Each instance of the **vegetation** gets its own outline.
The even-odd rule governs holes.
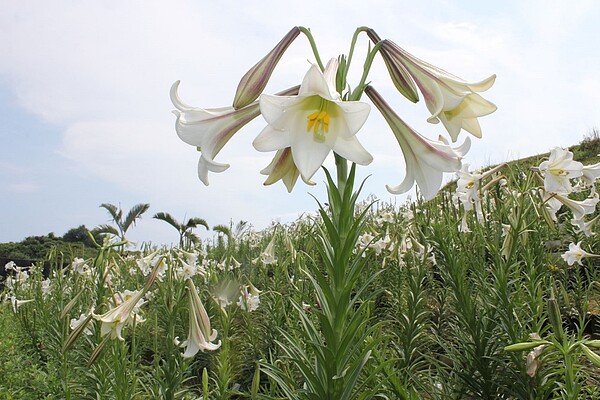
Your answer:
[[[587,233],[572,223],[575,210],[562,206],[553,221],[549,200],[539,194],[545,184],[539,171],[533,170],[545,157],[539,157],[510,164],[482,178],[478,193],[479,207],[468,211],[456,196],[459,185],[449,186],[430,202],[419,201],[397,207],[369,198],[349,208],[356,199],[347,192],[332,191],[317,215],[308,215],[288,225],[275,224],[262,231],[253,231],[247,223],[212,228],[220,234],[212,241],[182,240],[183,246],[172,249],[143,248],[142,255],[122,255],[122,233],[107,237],[93,256],[76,261],[54,251],[49,257],[55,268],[47,280],[36,266],[28,270],[11,270],[4,303],[0,304],[0,397],[14,399],[46,398],[187,399],[235,399],[328,398],[313,393],[341,393],[337,398],[440,399],[600,399],[600,235],[598,224],[586,225]],[[599,154],[597,138],[593,147],[573,147],[574,154]],[[586,224],[595,219],[597,212],[585,214]],[[118,314],[129,300],[133,308]],[[573,253],[575,243],[586,253]],[[590,188],[573,196],[589,196]],[[331,352],[331,343],[345,351]]]

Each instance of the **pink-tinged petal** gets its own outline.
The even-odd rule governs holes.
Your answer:
[[[406,165],[406,177],[400,185],[387,187],[390,192],[396,194],[403,193],[411,188],[415,180],[425,200],[429,200],[437,194],[442,182],[443,172],[455,172],[461,169],[461,157],[471,144],[465,143],[456,150],[441,141],[437,142],[423,137],[402,121],[383,99],[376,90],[369,86],[365,92],[382,114],[395,135],[403,153]]]
[[[270,185],[280,180],[282,180],[290,194],[291,192],[300,174],[300,173],[295,164],[292,156],[291,149],[289,147],[278,151],[269,165],[261,171],[261,174],[268,176],[263,185]],[[306,184],[311,185],[315,185],[313,181],[303,179]]]
[[[415,83],[406,69],[400,62],[387,51],[380,51],[380,54],[384,60],[390,76],[395,86],[400,93],[412,102],[414,103],[418,102],[419,98]],[[369,37],[375,44],[379,43],[381,39],[374,30],[370,29],[366,31]]]

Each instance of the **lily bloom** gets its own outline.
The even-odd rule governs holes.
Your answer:
[[[176,131],[181,140],[189,144],[197,147],[201,154],[198,166],[198,176],[203,183],[208,186],[208,172],[222,172],[229,168],[229,164],[216,163],[214,159],[218,153],[237,131],[260,114],[259,106],[256,102],[238,110],[231,107],[204,109],[191,107],[182,102],[178,94],[178,89],[180,81],[176,81],[171,88],[171,100],[177,109],[174,113],[177,117],[176,124]]]
[[[259,115],[260,111],[258,102],[254,102],[245,107],[238,109],[227,107],[207,109],[192,107],[184,103],[177,94],[180,81],[176,81],[171,88],[170,94],[172,103],[178,109],[172,112],[177,116],[176,125],[176,131],[181,140],[196,147],[202,153],[198,165],[198,177],[208,187],[208,172],[222,172],[229,168],[229,164],[218,163],[214,159],[223,147],[233,136],[240,129]],[[289,95],[297,93],[297,86],[279,93],[283,95]]]
[[[578,244],[572,243],[569,244],[569,249],[561,256],[570,267],[576,262],[580,265],[582,265],[582,259],[588,257],[600,257],[600,255],[591,254],[583,250],[580,246],[581,242],[577,243]]]
[[[189,330],[188,339],[178,345],[182,347],[187,347],[182,356],[185,358],[190,358],[196,355],[200,351],[213,351],[218,349],[221,345],[221,340],[217,344],[212,343],[216,338],[218,333],[215,329],[211,329],[210,321],[207,313],[198,295],[196,287],[191,279],[187,279],[188,288],[189,310]]]
[[[380,52],[386,55],[386,64],[398,64],[396,69],[402,72],[406,71],[414,81],[423,95],[427,107],[432,115],[427,121],[431,123],[437,123],[441,121],[455,143],[462,128],[480,139],[481,137],[481,129],[477,118],[490,114],[498,108],[494,105],[477,93],[488,90],[494,83],[496,77],[494,74],[481,82],[469,83],[412,55],[391,41],[383,39]],[[402,73],[402,78],[406,81],[406,74]],[[405,83],[404,87],[411,87]]]
[[[128,325],[132,325],[135,321],[140,322],[141,318],[138,313],[140,307],[146,302],[142,299],[146,291],[144,288],[143,290],[133,292],[129,291],[122,296],[126,297],[120,300],[123,301],[117,306],[109,310],[105,314],[99,315],[93,314],[93,317],[101,322],[101,336],[104,336],[110,333],[112,339],[118,338],[120,340],[124,340],[121,333],[124,326]]]
[[[440,137],[440,141],[430,140],[422,136],[406,124],[391,108],[374,88],[368,86],[365,91],[367,95],[379,110],[392,130],[400,146],[404,156],[406,165],[406,175],[402,183],[396,186],[385,186],[391,194],[400,194],[410,190],[416,181],[424,200],[430,200],[437,194],[442,182],[443,172],[455,172],[461,169],[461,159],[468,151],[470,147],[470,139],[466,138],[465,142],[457,148],[453,149]]]
[[[591,192],[593,195],[596,191],[595,185],[595,181],[600,177],[600,162],[592,165],[583,166],[582,170],[582,174],[581,178],[585,186],[586,187],[591,188]]]
[[[553,193],[569,193],[573,190],[570,179],[583,176],[583,164],[573,160],[573,153],[567,150],[556,146],[551,152],[548,160],[542,162],[538,167],[544,178],[544,187],[546,192]]]
[[[260,95],[260,110],[268,125],[253,141],[254,147],[259,151],[266,152],[290,148],[294,163],[305,181],[309,181],[320,167],[331,150],[346,159],[358,164],[367,165],[372,161],[372,157],[357,140],[355,135],[367,119],[370,109],[367,103],[352,101],[342,101],[340,94],[336,90],[335,82],[338,66],[337,59],[331,59],[322,73],[316,64],[311,66],[301,85],[297,96]]]
[[[544,192],[541,188],[541,192],[543,201],[552,219],[556,221],[556,214],[563,205],[567,206],[572,212],[574,220],[583,220],[583,217],[594,212],[599,201],[598,195],[584,199],[586,200],[579,201],[573,200],[561,194]]]

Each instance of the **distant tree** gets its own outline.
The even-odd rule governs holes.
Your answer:
[[[174,219],[173,216],[168,213],[164,212],[159,212],[154,215],[153,218],[166,222],[172,226],[178,231],[179,235],[179,244],[182,248],[192,243],[194,244],[198,243],[201,239],[191,231],[199,226],[204,226],[208,231],[209,227],[205,220],[201,218],[192,218],[188,219],[186,223],[181,223]]]
[[[100,225],[93,230],[94,234],[102,233],[107,234],[111,234],[119,237],[123,241],[127,241],[125,234],[133,224],[134,226],[137,219],[141,218],[144,213],[149,209],[150,205],[144,203],[138,204],[132,207],[123,220],[123,211],[121,208],[109,203],[104,203],[99,206],[106,209],[111,216],[116,227],[106,224]]]
[[[84,225],[80,225],[80,226],[76,228],[72,228],[65,233],[62,237],[63,241],[71,243],[82,243],[88,247],[96,247],[89,235],[89,231]],[[103,235],[101,234],[94,235],[94,240],[98,243],[102,243],[103,239]]]

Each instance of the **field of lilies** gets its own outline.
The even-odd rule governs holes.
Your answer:
[[[93,257],[53,250],[47,257],[49,267],[41,263],[28,266],[7,262],[0,303],[0,399],[305,399],[310,400],[429,399],[600,399],[600,284],[597,180],[600,176],[599,140],[597,133],[572,151],[557,147],[547,156],[473,172],[463,160],[471,144],[470,136],[454,148],[444,136],[431,141],[408,125],[373,86],[381,82],[369,76],[373,62],[381,56],[396,90],[413,104],[422,99],[431,114],[426,121],[443,127],[454,144],[463,131],[481,139],[480,118],[496,111],[496,105],[479,95],[494,85],[495,75],[472,84],[422,60],[367,27],[356,28],[348,52],[323,63],[310,29],[295,26],[277,45],[242,77],[230,107],[202,108],[187,105],[179,96],[179,80],[170,88],[177,136],[200,153],[197,169],[199,179],[208,186],[210,173],[223,173],[230,165],[214,159],[235,133],[260,115],[267,123],[251,144],[259,152],[275,152],[271,163],[261,171],[267,186],[281,181],[291,193],[299,178],[309,186],[318,170],[326,174],[327,199],[316,199],[316,211],[288,224],[275,224],[257,232],[248,222],[215,227],[212,240],[195,241],[190,228],[207,224],[200,218],[181,225],[165,212],[154,215],[179,229],[179,246],[167,248],[147,245],[131,252],[124,232],[150,205],[140,203],[123,219],[123,212],[111,204],[101,204],[112,216],[116,226],[103,226],[89,237],[97,246]],[[387,190],[400,195],[417,186],[418,199],[397,207],[366,195],[355,178],[357,165],[368,166],[374,158],[356,137],[372,110],[365,94],[398,141],[406,166],[403,182]],[[292,42],[302,35],[308,40],[314,60],[301,83],[274,94],[263,93],[275,67]],[[360,35],[369,40],[359,82],[351,84],[346,80]],[[330,173],[322,164],[333,152],[336,172]],[[456,173],[456,180],[441,189],[444,172]]]
[[[322,398],[340,388],[338,398],[425,399],[589,399],[600,398],[600,276],[595,184],[599,166],[573,162],[571,152],[556,147],[547,159],[528,164],[501,165],[483,172],[463,171],[430,202],[417,201],[398,207],[369,198],[358,201],[350,178],[347,185],[355,195],[337,196],[334,184],[327,203],[320,204],[318,212],[286,225],[276,224],[260,232],[243,223],[222,230],[211,240],[168,248],[148,248],[132,253],[117,236],[108,236],[93,259],[82,259],[76,254],[49,254],[50,270],[46,276],[38,264],[26,268],[7,263],[0,313],[0,398],[5,399],[197,399],[235,399]],[[336,293],[336,271],[331,269],[332,257],[343,257],[348,266],[347,287]],[[583,172],[567,175],[555,172],[556,167]],[[556,190],[556,184],[568,188],[569,192]]]

